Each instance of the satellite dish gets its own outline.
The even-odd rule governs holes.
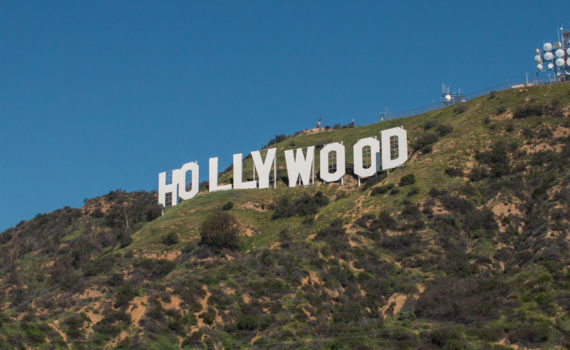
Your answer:
[[[542,61],[542,57],[540,55],[536,55],[534,58],[534,62],[537,64],[541,63]]]
[[[556,76],[560,77],[561,76],[561,72],[556,72]]]
[[[548,42],[544,44],[543,47],[544,51],[552,51],[552,44]]]
[[[446,94],[448,95],[445,95],[445,100],[446,102],[450,102],[452,98],[450,94]]]
[[[568,48],[566,52],[569,57],[570,55],[570,48]]]
[[[549,51],[544,54],[544,58],[546,61],[550,61],[554,59],[554,56],[552,52]]]
[[[552,63],[548,63],[548,69],[553,69],[554,68],[554,64]]]
[[[556,57],[560,58],[563,57],[564,57],[564,50],[562,49],[557,49],[555,52]]]
[[[555,64],[556,62],[556,66],[561,67],[563,67],[565,63],[563,58],[558,58],[557,60],[556,58]]]
[[[535,52],[538,56],[540,53],[540,49],[536,48],[535,51]]]
[[[536,65],[538,71],[542,71],[543,70],[543,66],[542,63],[540,63]]]
[[[570,67],[570,58],[568,58],[567,61],[567,66]]]

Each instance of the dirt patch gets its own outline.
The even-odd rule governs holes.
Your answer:
[[[79,299],[89,299],[101,297],[103,296],[103,293],[101,291],[93,289],[86,289],[83,293],[79,295]]]
[[[569,136],[570,136],[570,128],[560,125],[558,127],[552,131],[553,133],[553,137],[556,138],[565,138]]]
[[[251,298],[248,293],[243,293],[242,295],[242,299],[245,304],[247,304],[251,303]]]
[[[328,288],[324,288],[325,293],[330,297],[333,298],[339,298],[341,294],[340,290]]]
[[[506,120],[513,119],[513,113],[509,110],[506,111],[506,112],[496,115],[492,116],[491,120],[492,119],[497,120]]]
[[[520,348],[519,346],[515,344],[511,344],[507,337],[506,336],[500,340],[494,344],[496,344],[510,347],[516,350],[517,350]]]
[[[498,217],[512,215],[520,215],[521,213],[517,206],[523,204],[519,199],[514,197],[510,199],[511,204],[505,199],[501,197],[501,194],[498,194],[486,204],[490,207],[494,214]]]
[[[163,309],[168,310],[172,310],[179,311],[180,309],[180,304],[182,303],[182,299],[178,296],[177,295],[173,295],[170,297],[170,301],[168,303],[162,302],[161,303]]]
[[[381,312],[384,317],[388,315],[397,315],[401,310],[408,298],[406,295],[399,293],[395,293],[390,296],[385,306],[381,308]]]
[[[252,210],[258,212],[264,212],[268,211],[267,206],[268,208],[268,205],[264,203],[256,202],[246,202],[241,205],[241,207],[244,209]]]
[[[180,258],[181,254],[181,251],[177,250],[171,250],[173,251],[157,252],[146,252],[140,255],[144,258],[151,259],[164,259],[170,261],[176,261]]]
[[[311,321],[315,321],[317,320],[316,317],[312,316],[310,312],[308,311],[303,307],[301,308],[302,310],[305,314],[306,315],[308,320]]]
[[[552,151],[559,152],[562,148],[562,146],[555,146],[545,143],[531,143],[533,144],[524,145],[520,148],[523,150],[527,153],[530,154],[539,153],[537,152]]]
[[[301,282],[303,286],[310,284],[313,285],[317,285],[321,283],[321,281],[315,271],[309,271],[308,274],[308,276],[301,279]]]
[[[254,227],[242,226],[243,228],[241,233],[247,237],[251,237],[257,235],[258,233],[256,229]]]
[[[311,135],[324,132],[328,132],[333,130],[332,128],[327,130],[328,129],[322,128],[317,128],[315,127],[311,129],[305,129],[300,131],[300,134],[303,135]]]
[[[130,303],[127,313],[131,318],[133,324],[138,325],[139,321],[144,315],[146,311],[148,304],[148,296],[141,297],[135,297]]]
[[[200,316],[208,311],[208,301],[211,296],[211,294],[206,285],[203,285],[202,288],[205,292],[205,296],[201,299],[199,301],[202,307],[200,311],[194,314],[197,321],[197,324],[190,329],[190,334],[197,332],[201,327],[207,326],[204,321]],[[216,309],[214,309],[215,314],[214,317],[214,324],[222,324],[223,320]]]

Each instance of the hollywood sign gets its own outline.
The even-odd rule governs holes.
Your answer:
[[[353,146],[353,171],[359,180],[375,175],[379,169],[386,170],[400,166],[408,160],[407,143],[407,131],[400,127],[380,131],[381,141],[374,137],[369,137],[358,140]],[[238,189],[270,188],[270,175],[273,170],[273,186],[276,186],[277,165],[276,148],[269,148],[263,160],[260,151],[251,152],[254,168],[253,175],[254,179],[249,181],[243,181],[243,165],[241,152],[233,155],[233,184],[218,184],[218,157],[209,158],[209,192]],[[187,200],[196,196],[199,191],[199,166],[197,162],[184,163],[181,168],[172,170],[172,181],[167,183],[166,172],[160,172],[158,178],[158,202],[165,207],[167,203],[167,194],[171,194],[171,205],[178,205],[178,199]],[[289,187],[314,183],[315,169],[314,163],[315,155],[315,146],[308,146],[304,155],[303,148],[284,151]],[[332,182],[341,181],[346,172],[345,147],[342,143],[334,142],[323,146],[320,152],[320,166],[319,177],[325,182]],[[336,166],[329,167],[329,157],[330,153],[335,153]],[[365,152],[371,156],[365,165]],[[187,185],[188,173],[191,173],[191,183]]]

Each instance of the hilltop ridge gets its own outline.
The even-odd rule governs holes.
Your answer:
[[[306,348],[355,349],[392,348],[453,349],[566,348],[570,346],[569,228],[570,82],[506,90],[413,117],[316,133],[304,133],[277,139],[278,188],[209,192],[202,190],[197,197],[161,211],[154,193],[117,191],[86,201],[82,209],[64,208],[26,221],[0,234],[2,273],[0,348],[134,348],[157,349],[200,348]],[[360,184],[347,172],[343,182],[288,188],[283,150],[342,141],[346,146],[347,167],[351,167],[352,146],[358,139],[401,125],[408,131],[409,160],[403,166],[367,179]],[[237,246],[207,243],[201,235],[207,228],[205,222],[216,215],[227,218],[240,233]],[[244,158],[243,174],[252,174],[252,158]],[[226,169],[219,182],[231,182],[232,169]]]

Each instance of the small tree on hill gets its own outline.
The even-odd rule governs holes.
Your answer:
[[[216,248],[231,248],[229,249],[237,248],[239,244],[239,234],[240,228],[238,220],[232,215],[228,213],[220,211],[218,211],[211,215],[203,222],[200,233],[201,239],[200,244],[207,245]]]

